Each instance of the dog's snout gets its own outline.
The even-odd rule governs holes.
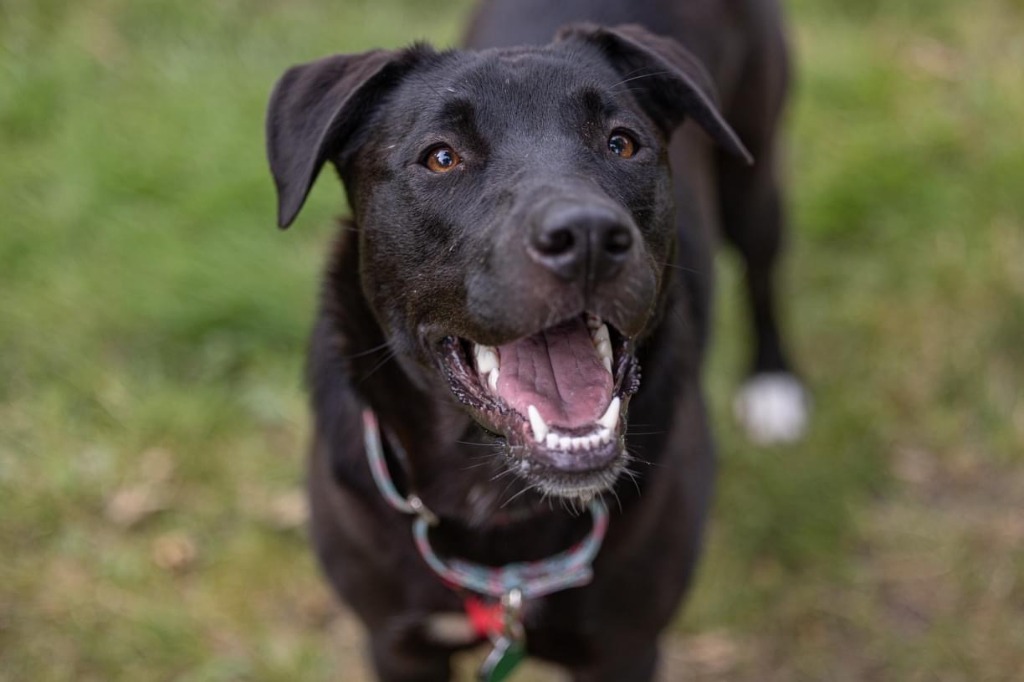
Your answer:
[[[592,282],[614,278],[628,258],[634,243],[633,229],[617,212],[605,207],[585,204],[569,204],[552,207],[535,224],[529,236],[528,250],[534,260],[564,280],[573,281],[585,278]]]

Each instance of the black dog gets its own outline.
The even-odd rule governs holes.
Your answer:
[[[353,214],[332,256],[311,348],[310,369],[316,425],[309,484],[315,545],[330,581],[368,627],[377,674],[388,681],[449,679],[451,653],[491,636],[501,647],[524,638],[529,654],[567,666],[577,680],[648,680],[655,673],[658,634],[669,623],[693,571],[713,481],[713,459],[700,374],[710,306],[712,239],[718,225],[745,257],[757,336],[754,380],[784,381],[797,393],[775,331],[771,282],[781,226],[773,139],[786,81],[785,51],[777,8],[771,0],[565,2],[500,0],[485,4],[474,19],[470,42],[473,46],[542,45],[438,53],[425,46],[332,57],[288,70],[271,96],[267,127],[269,159],[279,195],[279,224],[291,224],[325,161],[338,168]],[[530,562],[548,571],[528,585],[475,586],[427,563],[426,541],[441,555],[496,568]],[[574,512],[602,495],[612,500],[607,536],[586,587],[541,589],[587,581],[550,560],[568,549],[577,559],[603,529],[600,504],[594,521]],[[779,421],[778,408],[753,409],[749,395],[739,401],[747,420]],[[767,435],[785,439],[797,432],[791,421]],[[418,513],[418,547],[409,529],[413,519],[395,508]],[[473,591],[481,601],[468,600],[475,629],[460,614]],[[374,447],[377,420],[385,437],[383,452]],[[507,620],[482,627],[481,611]],[[501,594],[507,599],[499,610],[487,603]],[[509,600],[526,596],[522,610]]]

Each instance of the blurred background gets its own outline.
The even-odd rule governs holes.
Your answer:
[[[364,674],[358,626],[333,603],[306,546],[301,485],[309,419],[300,375],[320,269],[343,198],[332,172],[324,174],[298,224],[286,234],[274,228],[274,199],[263,153],[262,119],[269,89],[286,66],[325,55],[427,39],[444,46],[458,41],[468,0],[207,0],[0,0],[0,680],[361,680]],[[748,361],[736,263],[723,252],[715,350],[708,373],[721,449],[720,480],[706,557],[692,596],[666,640],[666,680],[1012,680],[1024,673],[1024,0],[793,0],[787,2],[798,73],[788,124],[792,233],[784,290],[796,356],[815,396],[813,430],[801,445],[767,450],[751,447],[736,432],[728,403]],[[554,679],[535,667],[520,679]]]

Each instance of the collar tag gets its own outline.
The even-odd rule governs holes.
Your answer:
[[[495,643],[481,667],[478,676],[479,682],[503,682],[509,678],[526,656],[526,649],[524,641],[501,636]]]
[[[526,656],[525,630],[523,624],[523,595],[521,589],[513,588],[502,595],[501,602],[494,604],[494,613],[497,617],[498,622],[493,624],[500,628],[498,636],[491,635],[492,647],[479,672],[478,679],[484,682],[501,682],[509,678]]]

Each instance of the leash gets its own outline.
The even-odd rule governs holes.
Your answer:
[[[522,620],[523,602],[566,589],[588,584],[593,578],[592,563],[601,547],[608,525],[608,513],[605,504],[596,498],[589,503],[592,525],[587,537],[565,551],[539,561],[509,563],[499,567],[488,566],[450,557],[442,558],[434,550],[429,539],[429,528],[439,525],[440,520],[414,491],[410,478],[409,492],[404,498],[393,483],[384,454],[379,423],[372,409],[367,408],[362,411],[364,443],[369,466],[382,497],[396,510],[414,516],[412,531],[415,545],[427,565],[447,584],[490,599],[490,606],[473,597],[463,600],[467,616],[478,635],[489,637],[493,646],[480,671],[479,679],[494,682],[505,680],[525,657],[525,634]],[[395,438],[389,441],[395,455],[407,473],[411,472],[408,457]]]

